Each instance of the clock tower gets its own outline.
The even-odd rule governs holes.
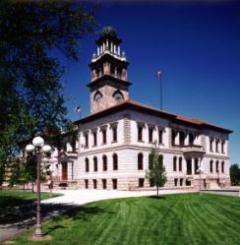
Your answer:
[[[129,64],[126,58],[125,53],[120,51],[120,46],[121,40],[118,36],[117,32],[110,26],[107,26],[100,32],[98,40],[96,41],[97,47],[97,53],[93,54],[90,65],[91,73],[91,81],[88,85],[90,92],[90,108],[91,114],[104,110],[126,100],[128,100],[129,96],[129,86],[132,84],[128,81],[127,72],[127,68]]]

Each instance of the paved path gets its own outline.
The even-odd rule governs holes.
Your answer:
[[[123,198],[134,197],[147,196],[156,195],[156,191],[125,191],[103,190],[94,190],[91,189],[87,190],[63,190],[55,191],[55,193],[60,193],[64,195],[62,196],[61,196],[49,199],[42,201],[42,203],[55,204],[81,205],[86,204],[92,202],[110,199]],[[161,195],[186,193],[195,192],[192,190],[160,190],[159,193]]]
[[[77,207],[81,205],[97,201],[120,198],[136,197],[156,195],[156,191],[118,191],[110,190],[112,191],[106,190],[92,190],[57,190],[53,193],[59,193],[63,194],[63,196],[47,199],[42,201],[43,206],[52,206],[54,211],[48,212],[47,217],[48,217],[58,210],[64,211],[68,209],[68,208]],[[31,219],[24,221],[20,223],[6,226],[0,226],[0,242],[9,239],[15,235],[26,230],[30,228],[34,225],[35,221],[35,217],[31,218]],[[186,193],[195,192],[192,190],[160,190],[159,193],[161,195]]]

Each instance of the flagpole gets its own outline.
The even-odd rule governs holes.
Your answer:
[[[160,106],[160,110],[164,109],[163,108],[163,88],[162,77],[162,73],[163,72],[159,71],[157,73],[157,78],[159,82],[159,96],[160,96],[159,100]]]

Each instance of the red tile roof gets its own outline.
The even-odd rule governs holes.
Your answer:
[[[215,125],[208,123],[198,119],[192,118],[188,118],[184,116],[171,113],[151,107],[131,100],[127,100],[114,106],[110,107],[106,109],[90,115],[77,121],[75,121],[75,124],[79,124],[88,122],[101,117],[106,116],[119,111],[123,109],[132,109],[138,111],[144,112],[145,113],[157,115],[161,117],[166,118],[176,123],[186,124],[192,126],[204,129],[214,129],[214,130],[223,132],[228,133],[232,133],[232,131],[228,129]]]

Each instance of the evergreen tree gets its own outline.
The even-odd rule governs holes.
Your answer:
[[[165,169],[163,162],[163,156],[158,154],[156,149],[154,147],[151,151],[149,159],[149,171],[147,171],[146,177],[147,177],[149,181],[152,185],[156,186],[157,196],[159,196],[159,187],[163,187],[166,182],[167,181]]]
[[[231,184],[235,186],[240,185],[240,169],[238,164],[233,164],[232,166],[231,164],[230,170],[230,174]]]

